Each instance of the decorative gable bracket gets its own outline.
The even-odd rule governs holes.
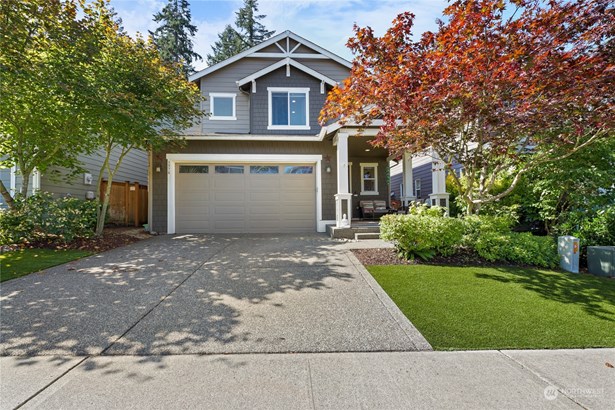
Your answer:
[[[237,86],[241,87],[246,84],[251,83],[253,93],[256,93],[256,80],[261,77],[286,65],[286,75],[290,78],[290,68],[291,66],[302,71],[311,76],[320,80],[321,81],[320,90],[321,95],[325,93],[325,83],[333,86],[338,85],[336,81],[292,59],[288,57],[243,78],[236,82]]]

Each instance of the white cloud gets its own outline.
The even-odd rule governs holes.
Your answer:
[[[267,27],[282,31],[288,29],[314,42],[347,59],[352,57],[345,45],[349,37],[353,35],[352,27],[355,23],[361,27],[368,26],[372,27],[377,35],[382,35],[391,24],[393,19],[401,12],[410,11],[416,15],[415,24],[415,32],[420,35],[423,31],[436,29],[435,19],[440,16],[446,5],[446,0],[381,1],[375,2],[368,0],[341,0],[335,1],[317,0],[284,1],[266,0],[260,0],[260,11],[267,16],[265,20]]]
[[[279,32],[290,30],[307,39],[347,59],[352,59],[351,53],[345,45],[349,37],[353,35],[353,24],[372,27],[377,35],[382,35],[391,24],[392,20],[401,12],[408,11],[415,13],[415,32],[418,36],[425,31],[436,29],[435,19],[441,16],[442,10],[447,6],[447,0],[410,0],[404,1],[380,0],[259,0],[259,14],[266,15],[264,23],[267,28]],[[210,0],[191,0],[193,21],[199,30],[194,39],[194,50],[204,58],[211,52],[211,46],[226,25],[234,23],[235,17],[234,11],[240,8],[243,0],[214,1]],[[125,28],[132,36],[137,32],[145,33],[157,27],[151,18],[166,4],[167,0],[112,0],[112,5],[122,19]],[[217,10],[211,13],[212,17],[207,17],[207,11],[223,4],[230,12],[221,13]],[[196,62],[195,67],[200,70],[207,65],[203,62]],[[195,18],[194,15],[205,15],[205,18]],[[194,12],[199,7],[199,13]]]
[[[153,15],[161,10],[167,2],[163,0],[133,0],[129,1],[113,0],[111,5],[122,20],[122,25],[129,34],[133,37],[138,32],[147,37],[148,30],[154,31],[157,25],[153,20]]]

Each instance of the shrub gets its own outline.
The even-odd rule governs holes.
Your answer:
[[[515,220],[513,216],[470,215],[463,218],[464,228],[464,232],[462,244],[465,248],[473,249],[475,244],[479,239],[481,237],[485,235],[489,236],[506,234],[510,232]]]
[[[463,236],[463,224],[459,219],[428,215],[407,214],[409,215],[386,215],[381,218],[381,238],[393,242],[401,256],[412,259],[418,256],[423,259],[429,259],[437,254],[446,256],[454,254]]]
[[[429,259],[436,255],[451,256],[463,248],[488,261],[495,262],[505,262],[551,268],[556,267],[559,262],[555,240],[551,237],[534,236],[530,233],[511,232],[511,226],[516,222],[513,216],[470,216],[462,219],[443,217],[440,212],[428,214],[423,207],[413,207],[414,213],[406,215],[386,215],[381,218],[381,237],[385,240],[393,242],[401,256],[410,259],[417,257]]]
[[[68,243],[79,237],[89,237],[93,235],[96,222],[96,203],[73,198],[54,199],[50,193],[38,193],[27,198],[16,197],[14,209],[6,210],[0,214],[0,243],[5,244],[35,242],[41,240],[50,240]]]
[[[518,264],[531,265],[540,267],[553,268],[558,266],[559,260],[556,244],[554,238],[549,236],[535,236],[529,233],[506,232],[506,233],[490,231],[481,234],[474,243],[473,250],[483,259],[494,262],[502,262],[506,261]]]
[[[596,212],[592,215],[588,212],[584,211],[570,212],[567,216],[566,220],[558,226],[556,231],[560,235],[572,235],[579,238],[583,247],[590,246],[594,246],[615,245],[615,204],[604,208]]]

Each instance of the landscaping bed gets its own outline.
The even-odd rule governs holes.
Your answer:
[[[364,265],[438,265],[465,266],[484,266],[488,267],[509,266],[516,266],[499,262],[493,262],[487,261],[470,252],[462,252],[449,256],[433,256],[430,260],[426,261],[419,258],[411,259],[401,258],[398,254],[397,250],[393,248],[380,248],[376,249],[353,249],[352,251],[360,262]]]
[[[119,247],[131,244],[152,236],[141,228],[127,227],[106,227],[101,237],[83,238],[77,238],[72,242],[67,244],[51,240],[32,242],[25,247],[30,248],[64,250],[85,250],[93,253],[104,252]]]

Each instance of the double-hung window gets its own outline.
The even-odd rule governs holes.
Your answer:
[[[309,119],[309,88],[288,88],[268,87],[268,130],[310,130]]]
[[[414,183],[415,195],[416,198],[420,198],[421,196],[421,179],[415,179]]]
[[[378,163],[360,163],[361,173],[361,195],[378,195]]]
[[[232,93],[209,93],[210,100],[211,116],[208,118],[211,120],[236,120],[236,94]]]

